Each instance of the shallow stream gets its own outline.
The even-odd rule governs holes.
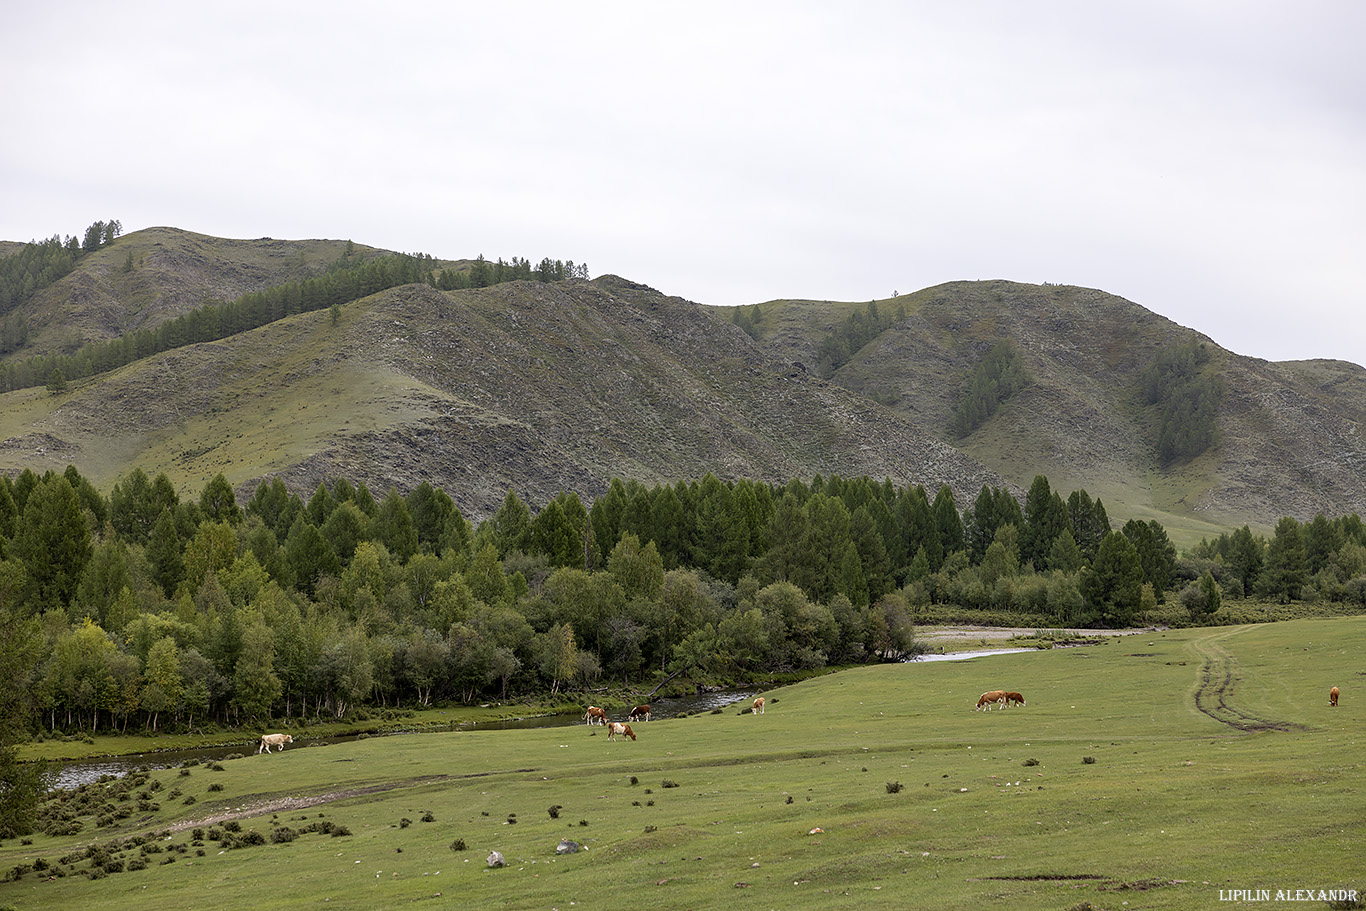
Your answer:
[[[208,762],[253,752],[256,744],[240,744],[133,754],[54,764],[48,786],[58,789],[70,789],[96,780],[105,775],[122,776],[140,767],[156,769],[176,767],[190,760]],[[652,719],[657,720],[710,711],[754,698],[762,690],[757,687],[725,690],[672,699],[660,698],[652,702]],[[525,729],[569,726],[584,723],[581,715],[562,714],[520,718],[482,724],[455,724],[444,730],[467,729]],[[1035,651],[1028,648],[1012,648],[923,655],[916,662],[963,660],[993,655]],[[340,743],[357,739],[360,734],[317,738],[296,738],[295,743]],[[421,732],[395,732],[375,736],[402,736]]]

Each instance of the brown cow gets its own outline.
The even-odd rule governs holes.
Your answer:
[[[589,705],[584,717],[587,725],[601,724],[605,726],[608,722],[605,708]]]
[[[990,710],[993,704],[999,704],[1004,706],[1007,692],[999,690],[984,692],[979,698],[976,708],[978,710]]]
[[[752,714],[765,714],[766,699],[762,696],[758,696],[754,701],[752,707]]]
[[[1005,694],[1004,707],[1008,707],[1013,704],[1017,704],[1021,706],[1025,705],[1025,699],[1020,693],[1014,692],[1006,692]]]
[[[628,721],[643,721],[648,722],[651,718],[651,706],[647,703],[633,708],[629,714]]]
[[[1330,696],[1330,706],[1336,707],[1338,705],[1339,695],[1339,689],[1337,686],[1333,686],[1330,691],[1329,698]]]
[[[628,737],[634,741],[637,739],[636,735],[632,730],[629,724],[614,722],[608,723],[609,731],[608,740],[615,740],[618,735]]]

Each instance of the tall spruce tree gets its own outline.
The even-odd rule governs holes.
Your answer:
[[[34,605],[40,610],[55,608],[65,610],[76,590],[91,555],[91,541],[89,529],[76,494],[65,476],[53,475],[40,483],[28,497],[10,550],[23,564],[33,587]]]

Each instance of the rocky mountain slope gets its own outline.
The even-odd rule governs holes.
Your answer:
[[[1158,518],[1190,538],[1246,523],[1266,529],[1280,516],[1366,512],[1366,447],[1359,437],[1366,410],[1366,372],[1356,365],[1325,361],[1272,364],[1225,351],[1206,338],[1225,383],[1217,446],[1188,463],[1163,468],[1156,460],[1153,409],[1139,401],[1138,378],[1156,351],[1193,333],[1127,300],[1089,289],[980,281],[942,285],[879,304],[905,314],[825,381],[815,375],[820,340],[857,304],[806,301],[768,302],[754,339],[731,323],[731,311],[697,305],[612,275],[590,281],[518,282],[450,293],[412,284],[345,305],[336,319],[326,311],[299,315],[219,342],[175,349],[77,384],[59,396],[34,388],[0,396],[0,470],[62,468],[69,462],[106,488],[134,466],[167,473],[188,492],[221,471],[247,496],[260,478],[278,474],[303,495],[338,475],[366,482],[376,493],[428,481],[447,489],[472,519],[489,514],[509,488],[536,504],[570,488],[591,499],[614,476],[654,483],[716,475],[776,481],[834,473],[953,488],[965,506],[984,483],[1022,490],[1041,472],[1063,492],[1080,487],[1103,499],[1113,518]],[[201,304],[314,274],[342,252],[342,241],[226,241],[166,228],[122,236],[26,305],[35,340],[20,357],[155,324]],[[954,408],[982,354],[1002,337],[1012,340],[1035,381],[968,437],[959,440],[948,430]]]
[[[902,307],[906,315],[838,370],[832,381],[877,399],[992,467],[1021,488],[1041,472],[1064,491],[1082,487],[1133,516],[1184,516],[1188,524],[1268,526],[1283,514],[1309,519],[1317,512],[1335,515],[1366,509],[1366,369],[1340,361],[1272,362],[1241,356],[1128,300],[1093,289],[995,281],[951,283],[880,303],[883,313]],[[1141,374],[1159,350],[1194,337],[1204,343],[1225,386],[1215,446],[1191,461],[1163,467],[1157,458],[1155,409],[1141,401]],[[1034,381],[970,436],[959,439],[950,430],[953,414],[977,362],[1000,339],[1011,340]],[[759,334],[765,347],[777,356],[814,362],[819,335],[805,330],[812,318],[794,318],[786,309],[808,313],[829,309],[798,301],[789,306],[769,305],[774,332]]]

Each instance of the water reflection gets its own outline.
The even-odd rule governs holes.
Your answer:
[[[912,660],[919,662],[963,660],[973,658],[994,655],[1038,651],[1034,648],[1005,648],[997,649],[958,652],[939,654],[928,654],[920,656]]]

